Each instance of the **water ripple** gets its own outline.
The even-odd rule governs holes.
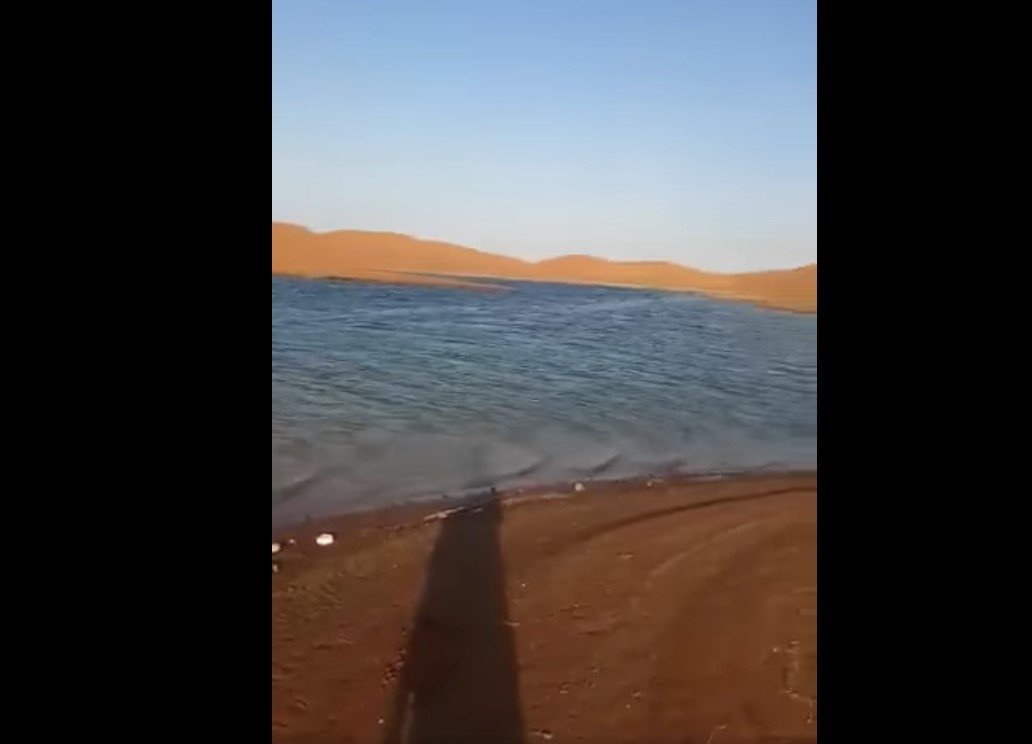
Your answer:
[[[621,476],[661,470],[713,472],[748,468],[816,466],[817,398],[816,320],[688,295],[617,289],[514,283],[514,293],[470,293],[445,289],[320,282],[273,278],[272,332],[273,504],[274,521],[494,485],[502,486],[574,478]]]

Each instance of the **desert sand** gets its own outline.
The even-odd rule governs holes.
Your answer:
[[[318,234],[298,225],[272,222],[272,273],[292,276],[350,278],[364,280],[424,284],[450,284],[454,277],[508,279],[635,287],[698,292],[712,296],[749,302],[768,307],[814,314],[817,307],[817,265],[813,264],[796,269],[740,274],[719,274],[703,272],[665,261],[616,262],[585,255],[572,255],[536,262],[529,262],[442,242],[423,240],[400,234],[345,230]]]
[[[272,738],[274,742],[657,742],[709,744],[816,742],[816,474],[741,476],[722,480],[662,480],[588,484],[583,494],[566,487],[486,496],[457,512],[452,502],[349,516],[293,528],[273,537],[283,541],[272,578]],[[326,529],[336,534],[334,545],[317,548],[313,537]]]

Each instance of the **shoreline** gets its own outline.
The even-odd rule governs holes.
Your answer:
[[[352,230],[314,232],[303,226],[272,221],[272,273],[306,276],[366,276],[375,271],[408,274],[538,281],[599,286],[620,285],[648,289],[695,292],[766,307],[817,314],[817,266],[816,262],[792,268],[728,273],[704,271],[662,260],[614,261],[585,254],[567,254],[535,261],[529,261],[440,241],[423,239],[403,234]]]
[[[272,581],[273,742],[534,741],[667,742],[718,742],[816,741],[816,471],[624,479],[551,485],[327,517],[274,532],[284,543]],[[314,536],[324,531],[335,533],[333,545],[317,547]]]
[[[685,288],[628,283],[598,282],[587,280],[544,278],[508,277],[501,275],[484,275],[455,273],[441,274],[419,274],[425,276],[453,277],[472,281],[478,278],[499,281],[508,281],[575,286],[598,287],[617,289],[625,289],[697,295],[711,299],[751,305],[760,309],[780,311],[796,315],[817,316],[816,303],[783,303],[730,290],[699,288]]]
[[[509,277],[500,275],[466,274],[440,274],[383,270],[375,274],[360,272],[345,275],[296,273],[273,271],[273,277],[339,282],[347,282],[494,292],[512,290],[501,285],[472,281],[478,279],[563,285],[651,291],[698,295],[709,299],[748,305],[762,310],[788,313],[794,315],[817,317],[818,313],[815,303],[811,310],[810,303],[782,303],[772,300],[716,290],[689,288],[678,288],[633,284],[567,280],[548,278]]]
[[[649,488],[648,483],[667,486],[686,486],[694,484],[727,481],[747,482],[751,480],[785,477],[817,477],[817,468],[764,469],[685,472],[655,472],[621,477],[551,481],[504,488],[472,488],[462,493],[430,495],[399,500],[381,505],[364,505],[351,508],[343,507],[336,509],[330,507],[314,516],[284,518],[272,527],[272,540],[284,540],[300,529],[331,528],[354,521],[384,523],[406,520],[421,520],[429,515],[446,510],[467,510],[491,497],[491,491],[504,507],[527,502],[579,496],[574,487],[578,482],[593,493],[606,493],[618,490]]]

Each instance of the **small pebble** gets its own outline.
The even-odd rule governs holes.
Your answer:
[[[281,544],[278,542],[272,542],[272,554],[276,554],[280,552],[282,548]]]
[[[585,487],[583,483],[577,482],[574,486],[574,491],[579,493],[584,491]]]
[[[335,536],[330,533],[322,533],[317,536],[315,541],[317,545],[322,546],[329,546],[335,542]]]

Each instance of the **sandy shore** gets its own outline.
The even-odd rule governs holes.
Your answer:
[[[568,487],[486,498],[461,512],[442,512],[455,504],[409,507],[304,525],[274,537],[285,542],[272,578],[273,742],[668,742],[707,744],[816,741],[816,474],[793,474],[706,481],[668,481],[592,484],[581,494]],[[313,537],[328,529],[338,538],[331,547],[316,547]]]

